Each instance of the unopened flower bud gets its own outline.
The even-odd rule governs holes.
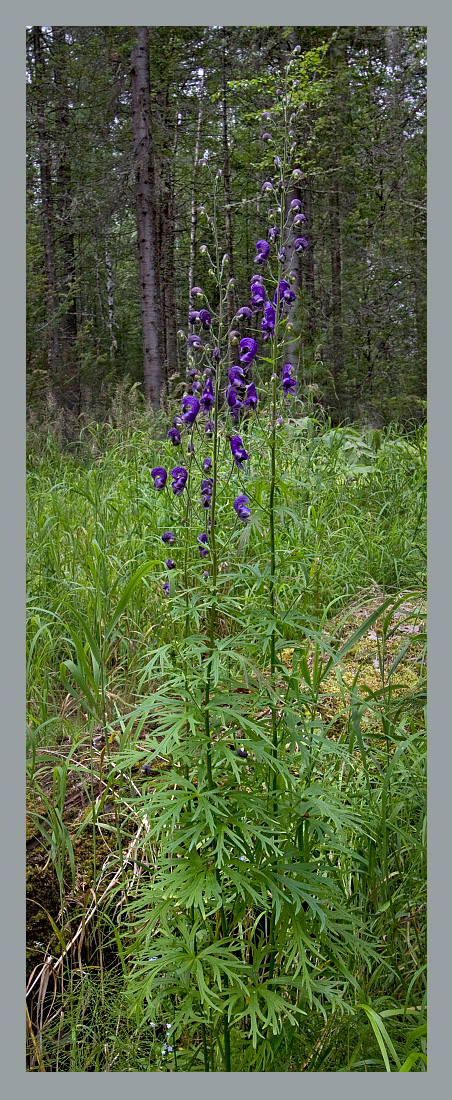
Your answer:
[[[292,53],[294,54],[292,55],[296,55],[300,53],[301,53],[301,47],[298,43],[293,49]]]
[[[209,572],[206,570],[205,570],[202,575],[203,578],[206,582],[209,578]]]
[[[218,179],[221,179],[222,177],[222,170],[220,169],[219,168],[216,174],[216,178]]]
[[[202,244],[199,249],[200,253],[201,254],[203,255],[207,253],[207,246],[204,244]]]
[[[235,286],[235,281],[234,279],[230,279],[228,282],[228,289],[233,289]]]
[[[302,176],[302,172],[300,168],[297,168],[293,170],[292,174],[292,178],[296,180],[296,179],[300,179]]]

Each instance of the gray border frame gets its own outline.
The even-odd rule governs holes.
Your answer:
[[[448,223],[450,160],[450,68],[451,14],[441,0],[367,3],[359,0],[321,0],[314,7],[287,0],[280,12],[269,0],[193,0],[189,4],[173,0],[162,9],[158,4],[135,0],[125,5],[114,0],[107,4],[78,0],[77,6],[62,1],[39,4],[42,23],[120,24],[126,15],[133,24],[164,25],[226,24],[279,25],[274,15],[283,14],[284,23],[388,25],[427,25],[429,73],[429,243],[428,254],[429,278],[429,586],[430,620],[429,723],[430,727],[429,786],[432,817],[429,853],[429,1078],[418,1073],[397,1085],[386,1077],[385,1092],[420,1096],[432,1085],[440,1096],[450,1074],[447,1043],[450,1034],[448,983],[445,972],[449,957],[447,917],[451,909],[447,857],[447,785],[451,760],[446,693],[448,682],[448,606],[444,607],[450,541],[446,488],[451,388],[449,361],[441,371],[450,343],[445,334],[449,310],[449,251],[443,237]],[[24,31],[39,5],[19,4],[4,15],[3,98],[8,144],[3,164],[3,241],[2,302],[8,303],[2,335],[8,347],[3,366],[2,466],[6,515],[1,543],[3,578],[2,670],[8,669],[2,696],[7,712],[4,728],[8,746],[3,763],[2,809],[5,818],[3,827],[2,1000],[3,1078],[9,1095],[24,1087],[28,1095],[52,1092],[54,1086],[24,1072],[23,953],[25,922],[23,899],[25,834],[22,732],[18,718],[25,700],[23,651],[25,535],[24,509],[25,459],[24,212],[25,185],[23,159],[25,124],[23,62]],[[188,1093],[210,1095],[210,1081],[202,1074],[185,1074],[183,1082],[161,1073],[155,1079],[133,1083],[133,1094],[148,1094],[154,1087],[163,1097]],[[235,1074],[233,1086],[243,1096],[250,1091],[272,1094],[276,1083],[289,1096],[298,1095],[299,1085],[293,1074],[261,1075],[258,1084],[250,1085],[247,1074]],[[309,1092],[316,1097],[346,1090],[347,1097],[361,1092],[360,1075],[349,1073],[330,1084],[322,1074],[309,1077]],[[92,1092],[122,1095],[124,1085],[96,1081]],[[366,1093],[375,1096],[382,1086],[377,1073],[367,1076]],[[215,1091],[222,1097],[229,1094],[227,1075],[216,1074]],[[77,1082],[67,1082],[63,1088],[76,1095]]]

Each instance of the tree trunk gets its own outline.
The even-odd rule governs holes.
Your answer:
[[[227,92],[226,69],[226,45],[223,39],[222,54],[222,110],[223,132],[223,174],[225,209],[225,233],[226,249],[229,261],[227,270],[230,280],[234,279],[233,235],[232,224],[232,204],[230,170],[227,119]],[[235,296],[233,287],[228,285],[227,294],[227,324],[230,329],[235,312]],[[234,361],[234,347],[229,344],[231,366]]]
[[[58,302],[55,257],[54,230],[54,217],[52,195],[50,145],[45,116],[45,101],[43,91],[45,76],[45,68],[42,50],[42,31],[40,26],[33,26],[33,49],[35,69],[37,125],[38,133],[38,155],[40,175],[41,203],[41,212],[47,291],[48,324],[51,334],[49,353],[51,384],[55,389],[55,381],[61,363],[60,336],[58,318]]]
[[[143,348],[144,397],[155,409],[159,408],[162,394],[162,344],[160,332],[160,309],[158,275],[158,244],[156,228],[156,214],[154,200],[155,184],[153,142],[151,123],[149,66],[149,40],[147,27],[139,27],[137,33],[137,43],[131,50],[131,83],[134,147],[135,190],[140,281]]]
[[[110,335],[110,358],[113,362],[118,347],[114,331],[116,326],[115,321],[114,296],[114,282],[112,265],[110,253],[106,243],[105,252],[105,261],[106,281],[107,293],[108,319],[107,323]]]
[[[342,264],[341,257],[339,185],[337,174],[333,169],[330,191],[329,214],[331,273],[331,305],[332,327],[332,344],[331,348],[332,370],[335,384],[344,368],[344,350],[342,320]]]
[[[61,360],[64,373],[61,384],[61,402],[69,412],[78,417],[80,410],[80,375],[76,344],[77,338],[77,309],[75,285],[75,251],[72,218],[71,170],[68,152],[69,110],[69,100],[67,80],[67,46],[65,28],[53,26],[52,31],[54,50],[54,81],[57,95],[55,109],[57,166],[56,171],[56,206],[59,226],[57,238],[58,244],[59,289],[61,306]]]
[[[189,311],[191,307],[190,293],[194,284],[194,267],[196,240],[197,218],[196,195],[196,183],[199,155],[200,140],[203,108],[204,80],[204,71],[201,76],[199,92],[199,102],[195,145],[193,165],[193,180],[191,200],[190,244],[189,259]]]

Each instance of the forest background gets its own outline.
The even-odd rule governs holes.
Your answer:
[[[261,235],[265,199],[260,190],[277,153],[278,135],[262,116],[273,107],[279,76],[295,43],[301,45],[290,130],[304,176],[292,194],[302,198],[308,250],[293,262],[297,300],[293,311],[294,361],[303,390],[312,403],[320,403],[335,423],[345,419],[380,425],[424,419],[426,391],[426,32],[424,27],[149,27],[149,82],[146,133],[139,133],[141,105],[130,67],[137,27],[33,27],[27,33],[27,397],[29,428],[52,420],[66,435],[109,411],[118,382],[138,388],[153,405],[182,393],[187,347],[177,334],[187,325],[191,287],[201,281],[207,294],[215,292],[199,246],[209,244],[209,203],[217,170],[223,173],[215,212],[232,283],[228,302],[229,320],[247,297],[247,282],[256,239]],[[138,198],[140,165],[144,147],[149,168],[149,248],[140,268],[137,245],[148,214]],[[150,311],[155,318],[143,353],[142,318]]]

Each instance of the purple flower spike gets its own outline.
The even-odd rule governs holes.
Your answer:
[[[256,339],[249,337],[245,337],[240,342],[240,362],[248,365],[252,363],[258,351],[258,345]]]
[[[236,319],[242,319],[251,320],[253,315],[252,314],[252,310],[247,306],[242,306],[238,311],[236,315]]]
[[[246,394],[244,404],[248,407],[255,409],[257,405],[257,394],[254,383],[252,381],[248,386],[246,390]]]
[[[165,562],[167,569],[170,570],[176,568],[176,564],[171,558],[167,558]]]
[[[166,544],[171,545],[176,542],[176,534],[172,531],[166,531],[162,536],[162,541]]]
[[[202,288],[196,286],[194,287],[193,287],[190,293],[190,296],[194,298],[198,296],[203,296],[203,292]]]
[[[180,433],[177,428],[171,428],[167,434],[168,439],[170,439],[173,445],[179,445],[181,442],[181,438]]]
[[[290,208],[291,212],[296,212],[301,211],[302,204],[300,199],[296,198],[295,198],[291,201],[290,206]]]
[[[204,391],[200,399],[200,402],[205,413],[209,411],[214,405],[215,401],[214,393],[211,378],[207,378]]]
[[[197,334],[190,334],[187,339],[187,343],[189,347],[196,348],[202,347],[202,342],[200,336]]]
[[[249,503],[249,499],[246,495],[242,494],[235,499],[233,506],[239,518],[244,522],[248,520],[251,515],[251,509],[247,506]]]
[[[189,426],[193,424],[200,409],[200,402],[195,396],[189,395],[185,395],[182,400],[182,421]]]
[[[204,472],[208,472],[211,468],[212,464],[212,460],[210,457],[206,457],[203,461],[202,464],[202,468]]]
[[[238,434],[232,437],[230,442],[231,450],[235,464],[239,469],[243,469],[242,463],[250,458],[243,445],[242,439]]]
[[[309,247],[308,242],[304,237],[299,237],[294,242],[294,248],[296,252],[301,252]]]
[[[171,472],[171,476],[173,480],[172,487],[174,495],[181,495],[185,487],[188,476],[188,472],[184,467],[176,466]]]
[[[209,329],[211,322],[211,316],[210,312],[206,309],[201,309],[199,312],[199,318],[201,322],[204,329]]]
[[[258,240],[256,244],[257,253],[254,260],[255,263],[261,264],[265,263],[269,255],[270,251],[270,246],[266,240]]]
[[[154,488],[158,490],[162,490],[165,488],[167,477],[167,473],[164,467],[156,467],[151,470],[151,475],[154,480]]]

